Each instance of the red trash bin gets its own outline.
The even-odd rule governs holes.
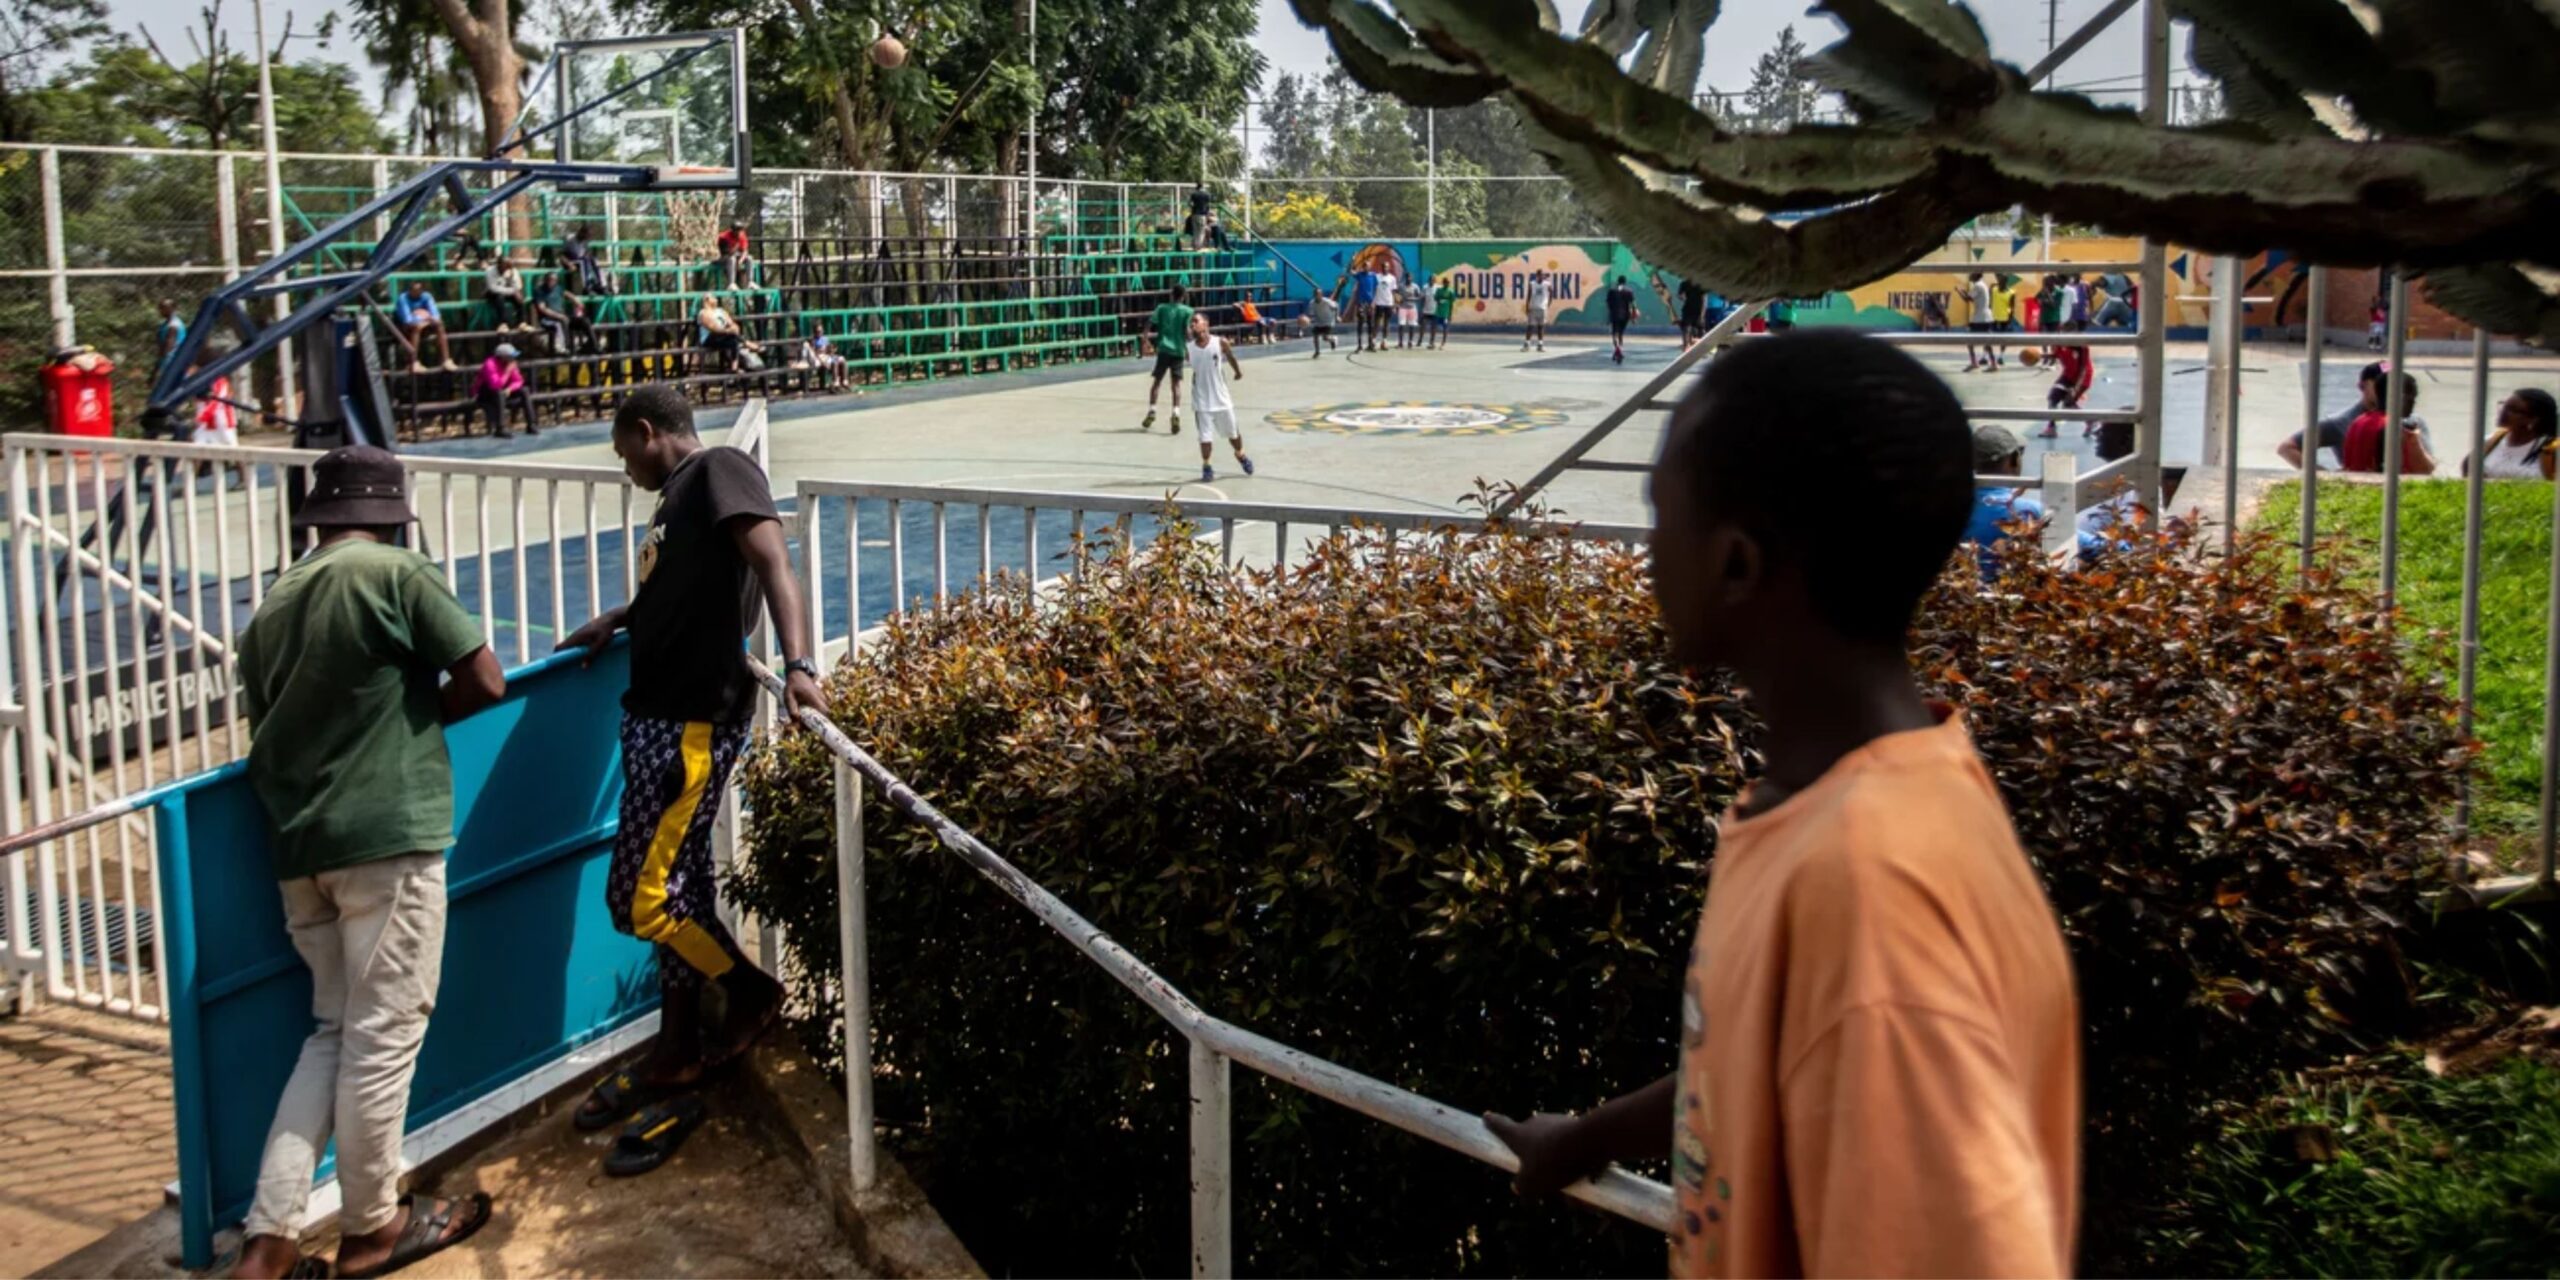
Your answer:
[[[114,435],[111,376],[115,369],[111,360],[89,348],[71,348],[59,353],[38,372],[46,400],[48,429],[60,435],[107,437]]]

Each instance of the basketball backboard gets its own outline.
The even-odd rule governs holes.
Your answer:
[[[742,188],[751,173],[745,114],[743,43],[740,31],[730,30],[564,42],[556,46],[552,71],[558,159],[569,163],[646,165],[657,169],[660,188]]]

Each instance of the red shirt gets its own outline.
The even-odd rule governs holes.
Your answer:
[[[2386,416],[2379,411],[2368,411],[2358,416],[2350,426],[2340,450],[2342,466],[2348,471],[2379,474],[2384,470],[2383,437],[2389,426]],[[2417,433],[2404,425],[2402,436],[2402,470],[2404,474],[2414,474],[2419,464]]]
[[[228,376],[216,378],[201,402],[196,418],[198,428],[216,430],[233,429],[237,426],[238,410],[230,401],[232,393]]]
[[[748,249],[748,235],[742,230],[725,230],[717,236],[716,245],[724,255],[731,254],[744,255]]]
[[[2058,346],[2053,353],[2058,372],[2057,386],[2071,392],[2075,397],[2086,390],[2091,381],[2093,367],[2088,350],[2082,346]]]

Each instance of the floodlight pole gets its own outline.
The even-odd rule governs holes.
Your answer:
[[[1039,102],[1047,99],[1047,86],[1039,77],[1039,0],[1032,0],[1032,77],[1037,92],[1032,92],[1032,123],[1027,130],[1029,138],[1021,144],[1021,154],[1024,158],[1024,203],[1021,207],[1021,233],[1032,242],[1039,238]],[[1039,271],[1032,271],[1034,293],[1039,289],[1037,278]]]
[[[2051,64],[2058,42],[2058,8],[2060,0],[2047,0],[2048,12],[2048,47],[2046,61]],[[2042,215],[2042,242],[2041,257],[2048,262],[2053,261],[2053,218],[2049,211]],[[2043,87],[2049,91],[2052,86],[2052,72],[2048,71]]]
[[[1426,239],[1436,239],[1436,200],[1437,190],[1436,167],[1436,111],[1426,107],[1426,219],[1424,235]]]
[[[2165,330],[2171,304],[2167,279],[2165,247],[2158,239],[2145,239],[2141,252],[2141,303],[2137,318],[2139,337],[2139,410],[2134,469],[2137,500],[2166,516],[2161,492]],[[2171,23],[2164,0],[2142,0],[2142,122],[2156,129],[2166,124]],[[2126,5],[2112,3],[2099,20],[2111,21]]]
[[[252,0],[254,33],[257,43],[258,99],[263,152],[268,257],[281,257],[287,246],[283,217],[280,176],[280,158],[274,108],[270,53],[264,16],[264,0]],[[280,410],[285,418],[298,419],[300,414],[296,373],[290,345],[277,347]],[[290,298],[280,291],[271,302],[277,320],[291,316]]]

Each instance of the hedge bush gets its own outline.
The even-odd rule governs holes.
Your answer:
[[[1668,665],[1639,551],[1507,527],[1386,546],[1375,533],[1336,537],[1291,570],[1230,574],[1179,530],[1135,554],[1109,554],[1036,610],[1009,588],[905,618],[830,681],[839,721],[897,772],[1218,1015],[1462,1108],[1581,1107],[1656,1077],[1673,1063],[1676,989],[1721,811],[1757,766],[1755,723],[1730,687]],[[2367,599],[2337,584],[2217,570],[2160,545],[2077,577],[2018,564],[1989,596],[1961,563],[1930,601],[1914,649],[1924,679],[1965,707],[2054,899],[2077,959],[2089,1044],[2092,1195],[2165,1168],[2208,1096],[2332,1040],[2398,973],[2375,963],[2439,873],[2442,810],[2468,760],[2440,688],[2410,676]],[[1179,1037],[873,795],[867,799],[877,1082],[892,1142],[991,1271],[1176,1273],[1186,1264],[1185,1059]],[[1237,1071],[1237,1264],[1246,1272],[1652,1274],[1661,1242],[1577,1208],[1521,1206],[1497,1172]],[[759,754],[747,771],[751,856],[734,887],[745,907],[783,925],[812,1050],[840,1062],[830,766],[814,742],[798,737]]]

